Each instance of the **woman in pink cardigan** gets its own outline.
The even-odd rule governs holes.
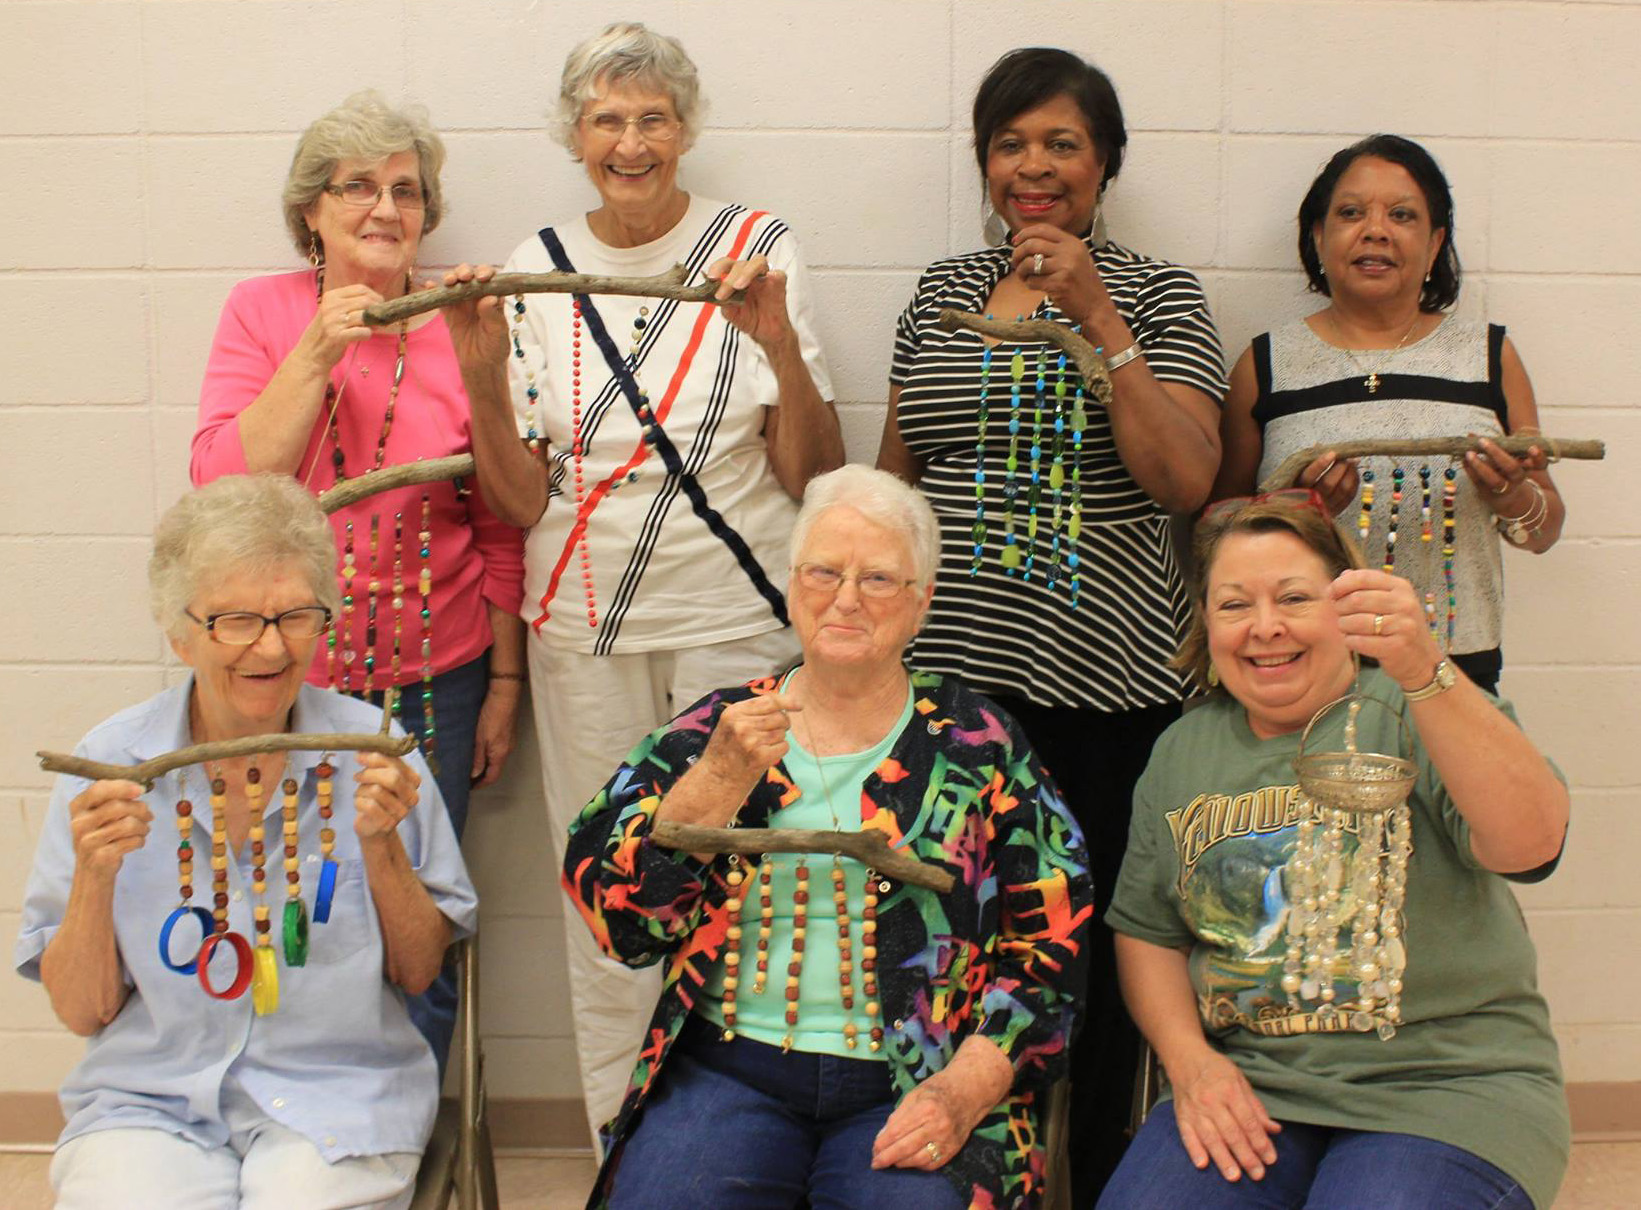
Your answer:
[[[311,269],[241,281],[225,304],[208,362],[192,446],[191,475],[197,485],[227,474],[269,472],[293,475],[316,493],[379,468],[470,451],[470,408],[444,318],[432,312],[394,328],[372,329],[359,322],[363,308],[411,289],[420,238],[441,218],[443,144],[420,110],[395,110],[369,92],[355,95],[311,125],[298,142],[283,194],[285,224]],[[344,607],[308,674],[309,682],[376,699],[389,684],[400,688],[400,722],[422,742],[459,837],[465,823],[469,788],[496,780],[510,751],[523,685],[522,532],[497,520],[470,484],[446,481],[383,492],[332,514]],[[441,980],[411,1011],[443,1065],[454,1021],[454,987]]]

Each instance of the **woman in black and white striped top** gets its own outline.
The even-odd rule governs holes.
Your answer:
[[[1156,737],[1177,715],[1187,686],[1167,664],[1177,648],[1188,610],[1169,535],[1169,514],[1193,511],[1205,501],[1218,464],[1218,407],[1226,387],[1221,346],[1198,281],[1184,269],[1131,252],[1094,234],[1099,197],[1120,168],[1126,135],[1115,89],[1101,71],[1064,50],[1025,49],[1003,56],[981,84],[974,105],[975,149],[991,203],[1009,231],[997,245],[931,265],[897,326],[888,415],[877,464],[920,484],[940,519],[943,549],[932,608],[909,656],[921,667],[958,675],[1016,715],[1048,765],[1088,837],[1098,906],[1109,900],[1126,841],[1132,787]],[[1076,1204],[1090,1204],[1121,1151],[1134,1053],[1125,1040],[1105,1056],[1074,1055],[1073,1170]],[[944,307],[1008,318],[1029,316],[1078,326],[1112,366],[1113,405],[1080,407],[1079,378],[1047,345],[989,345],[973,332],[940,332],[935,319]],[[1096,938],[1082,1053],[1130,1030],[1116,995],[1106,932]],[[1095,1107],[1081,1093],[1102,1093]]]

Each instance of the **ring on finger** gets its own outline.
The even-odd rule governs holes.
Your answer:
[[[941,1153],[934,1142],[931,1141],[926,1144],[926,1149],[929,1153],[932,1160],[937,1164],[941,1162]]]
[[[1383,630],[1384,618],[1383,614],[1375,614],[1373,621],[1373,634],[1377,636],[1381,635]]]
[[[1040,253],[1034,255],[1032,264],[1031,275],[1036,276],[1042,274],[1044,265],[1044,254]]]

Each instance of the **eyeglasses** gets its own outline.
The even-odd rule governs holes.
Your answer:
[[[322,605],[293,608],[273,616],[266,616],[248,611],[229,611],[212,614],[202,619],[185,609],[186,616],[207,630],[215,641],[234,646],[248,646],[256,643],[270,624],[276,626],[281,636],[287,639],[298,640],[314,638],[324,633],[331,624],[331,611]]]
[[[648,143],[668,142],[675,138],[682,124],[676,119],[661,113],[648,113],[633,119],[610,111],[599,111],[582,117],[580,122],[601,137],[613,141],[618,141],[623,138],[628,127],[635,126],[641,139]]]
[[[804,588],[819,593],[836,593],[847,580],[855,583],[861,595],[877,599],[884,599],[896,596],[916,580],[899,578],[885,571],[869,570],[850,576],[833,567],[817,563],[803,563],[796,568],[799,581]]]
[[[323,191],[337,197],[346,205],[361,207],[375,207],[385,191],[390,195],[396,208],[408,210],[422,210],[426,204],[426,196],[421,185],[405,182],[384,186],[362,179],[350,179],[339,184],[328,184],[323,187]]]
[[[1252,495],[1231,497],[1210,503],[1202,511],[1199,520],[1204,521],[1224,518],[1249,506],[1273,502],[1285,503],[1297,507],[1311,508],[1331,523],[1333,516],[1322,496],[1313,488],[1301,488],[1295,487]]]

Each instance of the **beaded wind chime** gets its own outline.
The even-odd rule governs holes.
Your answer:
[[[584,466],[591,434],[585,427],[582,391],[582,355],[583,311],[580,298],[572,295],[571,396],[571,481],[576,516],[583,519],[590,514],[589,500],[601,490],[611,492],[640,478],[634,461],[600,485],[589,487]],[[540,391],[523,346],[522,329],[528,310],[522,293],[514,296],[512,311],[511,348],[525,378],[528,415],[525,443],[531,453],[540,456],[544,449],[545,436],[537,426]],[[654,428],[658,422],[637,372],[643,336],[649,325],[650,308],[646,303],[638,308],[624,365],[638,389],[635,411],[643,439],[636,461],[641,461],[654,441]],[[585,520],[578,521],[575,542],[583,584],[588,627],[597,628],[598,610]]]
[[[1291,1011],[1303,1014],[1309,1001],[1323,1029],[1375,1030],[1382,1041],[1393,1037],[1399,1025],[1407,957],[1404,914],[1408,863],[1413,851],[1411,812],[1405,800],[1417,777],[1417,766],[1402,757],[1358,752],[1356,734],[1359,710],[1368,698],[1353,694],[1327,705],[1307,724],[1294,765],[1301,793],[1297,845],[1286,866],[1288,906],[1282,985]],[[1343,752],[1305,754],[1305,745],[1318,720],[1341,703],[1348,705]],[[1358,837],[1355,855],[1347,862],[1343,837],[1353,829]],[[1348,924],[1348,942],[1341,947],[1341,936]]]
[[[1443,617],[1435,589],[1425,591],[1423,605],[1430,634],[1446,650],[1452,650],[1456,628],[1457,606],[1455,572],[1457,491],[1457,470],[1451,459],[1441,473],[1441,534],[1440,553],[1446,609]],[[1384,572],[1397,572],[1398,544],[1402,528],[1404,495],[1410,490],[1405,469],[1399,465],[1392,468],[1390,499],[1387,517],[1385,549],[1381,564]],[[1429,463],[1418,467],[1420,501],[1418,538],[1427,560],[1436,540],[1434,504],[1436,475]],[[1376,472],[1366,468],[1361,472],[1361,491],[1357,524],[1358,540],[1365,546],[1372,529],[1376,494]],[[1411,561],[1411,551],[1401,554],[1404,570]]]
[[[255,943],[229,928],[227,785],[219,770],[210,772],[212,906],[209,910],[192,902],[195,852],[192,841],[194,807],[187,794],[187,770],[177,770],[178,798],[175,810],[179,839],[178,856],[179,902],[163,922],[157,942],[162,964],[178,974],[197,977],[206,995],[219,1000],[235,1000],[250,990],[256,1015],[276,1013],[279,1003],[278,957],[273,938],[272,908],[267,904],[267,853],[262,772],[254,763],[245,772],[245,790],[250,821],[249,838]],[[302,896],[298,783],[287,776],[281,784],[281,841],[286,898],[281,914],[281,949],[286,967],[305,966],[309,949],[309,914]],[[333,857],[335,835],[330,825],[334,769],[327,756],[316,768],[322,864],[312,919],[320,924],[329,920],[338,866]],[[201,940],[183,961],[173,957],[173,934],[180,923],[191,916],[202,928]],[[223,986],[211,983],[210,962],[223,944],[235,954],[235,976]]]
[[[388,598],[392,607],[388,675],[378,683],[379,610],[384,580],[384,565],[381,557],[383,515],[371,513],[368,530],[367,563],[362,577],[356,555],[354,521],[345,521],[339,574],[342,602],[340,626],[332,628],[326,642],[327,679],[333,689],[368,699],[382,688],[400,684],[405,611],[407,603],[403,513],[393,513],[392,556]],[[437,773],[436,730],[432,695],[431,498],[426,491],[421,496],[421,526],[417,533],[419,558],[416,578],[420,621],[423,734],[419,744],[431,770]],[[400,323],[394,369],[372,463],[362,475],[382,471],[406,365],[408,322]],[[337,417],[340,394],[334,384],[327,383],[324,404],[336,487],[348,479],[347,461]],[[357,604],[356,587],[364,588],[365,640],[363,652],[355,649],[353,623]],[[395,697],[395,712],[402,711],[402,698]],[[318,289],[323,289],[322,269]]]
[[[1003,486],[1002,547],[998,557],[1005,574],[1030,583],[1035,572],[1050,593],[1064,585],[1069,608],[1078,608],[1080,587],[1080,557],[1078,546],[1082,525],[1082,450],[1088,421],[1082,377],[1068,372],[1068,359],[1061,353],[1055,361],[1051,405],[1046,350],[1036,351],[1030,408],[1025,403],[1028,372],[1026,352],[1017,348],[1010,359],[1010,384]],[[986,510],[986,456],[991,415],[993,348],[987,344],[982,353],[977,432],[975,483],[976,510],[970,576],[980,575],[990,530]],[[1045,551],[1040,513],[1046,502],[1048,527]],[[1020,523],[1018,515],[1023,494],[1025,519]]]
[[[736,855],[731,855],[726,908],[727,934],[721,1008],[724,1022],[723,1041],[731,1041],[735,1035],[744,936],[743,917],[745,900],[752,877]],[[879,892],[889,889],[872,868],[866,868],[861,927],[860,980],[869,1051],[880,1052],[884,1040],[876,972],[877,947],[876,922]],[[799,1017],[799,997],[808,923],[810,871],[805,857],[796,859],[792,948],[784,987],[786,1033],[781,1042],[783,1052],[792,1049]],[[853,946],[845,872],[840,858],[834,855],[831,873],[833,906],[838,938],[840,1002],[848,1015],[842,1030],[847,1049],[857,1048],[860,1032],[853,1015],[855,1004]],[[751,995],[764,996],[769,984],[769,946],[773,931],[773,855],[767,855],[755,869],[760,908]]]

